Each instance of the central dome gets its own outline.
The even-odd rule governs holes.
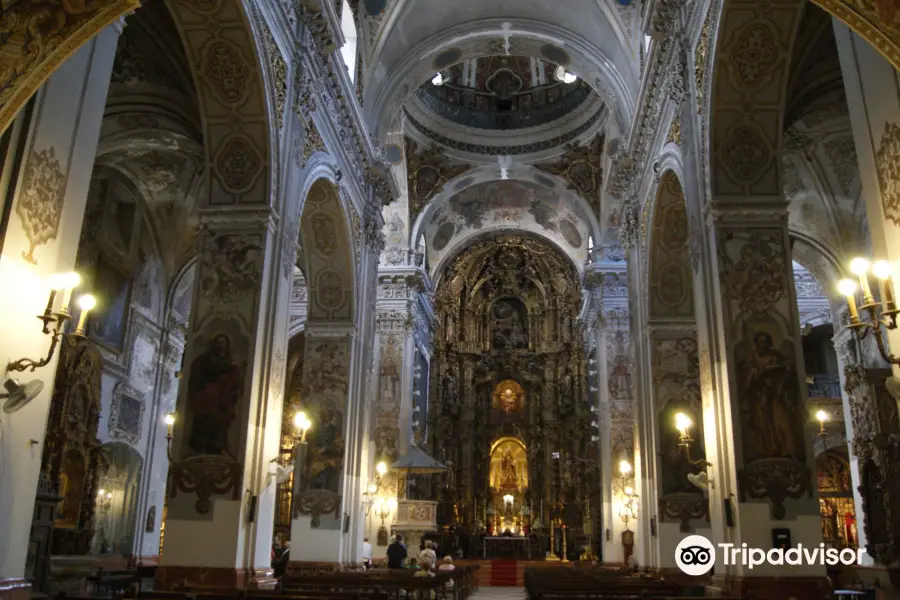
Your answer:
[[[438,74],[435,79],[419,88],[417,97],[428,111],[451,122],[476,129],[511,130],[538,126],[555,121],[576,109],[586,101],[592,92],[591,88],[578,79],[568,83],[558,77],[566,72],[553,63],[530,57],[506,55],[482,57],[457,64]]]

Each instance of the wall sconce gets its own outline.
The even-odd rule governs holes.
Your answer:
[[[693,440],[690,434],[690,429],[693,425],[692,420],[685,414],[680,412],[675,415],[675,426],[679,433],[679,446],[683,448],[688,462],[693,466],[708,468],[712,466],[708,461],[700,459],[696,460],[692,460],[690,450]]]
[[[97,493],[98,501],[98,505],[102,513],[107,513],[111,507],[112,493],[105,490],[106,489],[100,488]]]
[[[295,435],[298,439],[292,450],[294,463],[293,472],[295,474],[294,483],[294,490],[299,489],[297,484],[305,484],[307,476],[307,447],[306,436],[312,425],[311,421],[304,411],[300,410],[294,414],[292,421],[295,428]]]
[[[851,279],[843,279],[838,284],[838,291],[847,298],[850,321],[848,327],[854,331],[857,339],[861,341],[871,331],[875,337],[877,346],[883,359],[891,364],[900,365],[900,359],[889,353],[885,343],[882,326],[889,331],[897,328],[897,318],[898,310],[895,301],[892,278],[892,266],[886,261],[880,260],[871,265],[872,272],[881,282],[881,304],[875,302],[869,285],[868,274],[870,267],[869,261],[863,258],[854,258],[849,265],[850,272],[858,278],[863,296],[863,304],[857,308],[856,300],[857,284]],[[859,311],[865,311],[868,315],[868,322],[861,320]]]
[[[167,444],[166,449],[168,460],[173,463],[171,447],[173,436],[174,425],[176,421],[176,416],[174,412],[165,414],[164,421],[167,427],[167,431],[166,440]]]
[[[388,468],[384,461],[379,461],[376,466],[375,471],[376,471],[374,479],[367,487],[365,492],[363,494],[363,498],[365,509],[365,515],[369,516],[375,497],[382,489],[383,485],[383,479],[387,472]]]
[[[830,418],[829,414],[823,410],[818,410],[815,415],[817,420],[820,424],[820,429],[818,434],[824,437],[826,433],[825,428],[825,424]]]
[[[634,488],[628,485],[623,488],[623,494],[624,498],[620,507],[619,514],[627,530],[629,521],[636,518],[638,495],[634,492]]]
[[[389,518],[393,511],[397,509],[397,498],[380,498],[375,503],[375,516],[379,517],[381,521],[378,535],[381,536],[383,535],[386,540],[387,534],[385,524],[385,519]]]
[[[39,360],[24,358],[8,363],[7,371],[29,371],[33,372],[38,368],[45,366],[51,361],[58,343],[63,336],[71,336],[76,339],[84,337],[84,328],[88,314],[96,305],[96,300],[92,295],[87,294],[79,298],[79,305],[81,312],[77,328],[74,334],[65,334],[63,330],[66,324],[71,317],[68,312],[68,307],[70,303],[73,290],[80,284],[81,278],[76,272],[62,274],[50,276],[50,294],[44,313],[36,317],[43,323],[42,333],[51,336],[51,341],[47,356]],[[61,291],[62,297],[58,311],[55,305]]]
[[[293,423],[296,432],[295,435],[299,438],[298,442],[302,444],[306,444],[306,435],[312,424],[310,420],[304,411],[300,410],[295,413],[293,417]]]

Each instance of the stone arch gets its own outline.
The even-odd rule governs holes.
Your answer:
[[[424,235],[426,226],[436,211],[454,196],[479,184],[498,179],[496,165],[485,165],[464,172],[443,185],[439,192],[429,198],[427,203],[419,213],[412,227],[409,239],[409,250],[416,250],[420,237]],[[532,182],[558,193],[560,197],[570,203],[578,209],[579,214],[587,225],[589,233],[596,240],[603,239],[602,231],[598,217],[584,198],[569,188],[569,184],[561,177],[537,169],[529,165],[518,165],[507,173],[508,179],[515,181]],[[553,184],[551,189],[547,183]]]
[[[647,277],[648,301],[648,311],[650,319],[669,318],[689,318],[694,316],[694,304],[690,249],[689,221],[686,200],[680,179],[671,169],[663,172],[653,203],[644,210],[653,212],[648,233],[649,245]]]
[[[782,158],[783,152],[783,128],[788,79],[793,46],[807,0],[793,0],[777,3],[761,3],[745,0],[727,0],[722,5],[712,60],[713,72],[709,111],[710,179],[712,202],[749,197],[778,198],[783,190]]]
[[[577,264],[566,250],[559,245],[558,241],[539,234],[512,229],[513,230],[491,230],[468,237],[460,243],[446,252],[438,264],[434,265],[433,278],[435,290],[439,285],[447,266],[453,264],[465,251],[481,242],[494,237],[515,236],[527,239],[538,240],[549,245],[556,253],[565,258],[565,262],[569,264],[577,278],[581,271],[581,265]]]
[[[304,271],[308,287],[308,321],[352,322],[355,316],[354,297],[355,276],[352,237],[341,199],[338,187],[328,179],[318,178],[311,185],[305,199],[300,222],[300,238],[303,249]]]
[[[195,77],[202,124],[209,197],[218,205],[242,203],[265,204],[270,201],[270,126],[267,108],[265,81],[262,76],[256,39],[241,2],[233,0],[212,0],[204,2],[170,0],[167,5],[180,32]],[[139,7],[135,0],[97,0],[78,11],[64,3],[52,8],[25,2],[16,3],[2,15],[2,23],[11,25],[11,30],[4,39],[4,47],[20,48],[2,59],[10,74],[0,89],[0,130],[5,129],[18,112],[55,69],[98,31]],[[56,24],[52,35],[47,37],[41,25]],[[28,48],[41,47],[42,51],[33,56]]]
[[[379,87],[369,86],[369,96],[366,102],[366,119],[375,139],[385,139],[392,126],[402,105],[419,85],[433,77],[435,61],[448,51],[459,52],[453,64],[490,55],[490,42],[512,36],[529,43],[516,51],[522,55],[543,58],[540,49],[548,39],[557,40],[557,44],[565,48],[569,61],[565,68],[585,80],[610,106],[619,130],[627,132],[634,110],[636,93],[633,85],[619,69],[626,65],[618,65],[594,44],[569,30],[562,27],[529,19],[487,18],[474,23],[470,22],[447,28],[409,49],[389,70],[389,74]],[[453,48],[461,39],[465,39],[465,48]]]
[[[712,75],[705,80],[710,93],[703,93],[702,98],[709,98],[708,112],[710,157],[710,184],[713,197],[779,196],[782,192],[783,132],[788,78],[793,46],[807,0],[791,0],[775,3],[759,3],[752,0],[726,0],[720,4],[713,2],[711,22],[719,25],[709,33],[717,41],[711,49],[707,66]],[[863,7],[846,0],[811,0],[816,4],[845,23],[862,37],[871,43],[897,67],[900,63],[900,30],[883,22],[875,7]]]

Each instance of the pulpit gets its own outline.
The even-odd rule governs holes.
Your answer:
[[[393,525],[393,533],[402,533],[409,548],[416,548],[424,534],[438,531],[437,518],[437,510],[438,502],[434,501],[399,499],[397,507],[397,515]]]

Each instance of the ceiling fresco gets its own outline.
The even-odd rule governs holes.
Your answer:
[[[425,236],[428,243],[429,261],[434,268],[455,247],[472,237],[490,231],[501,231],[519,230],[532,232],[552,241],[567,253],[576,264],[583,263],[587,257],[588,228],[572,204],[533,182],[498,180],[478,184],[467,189],[454,196],[431,215],[425,230]]]

